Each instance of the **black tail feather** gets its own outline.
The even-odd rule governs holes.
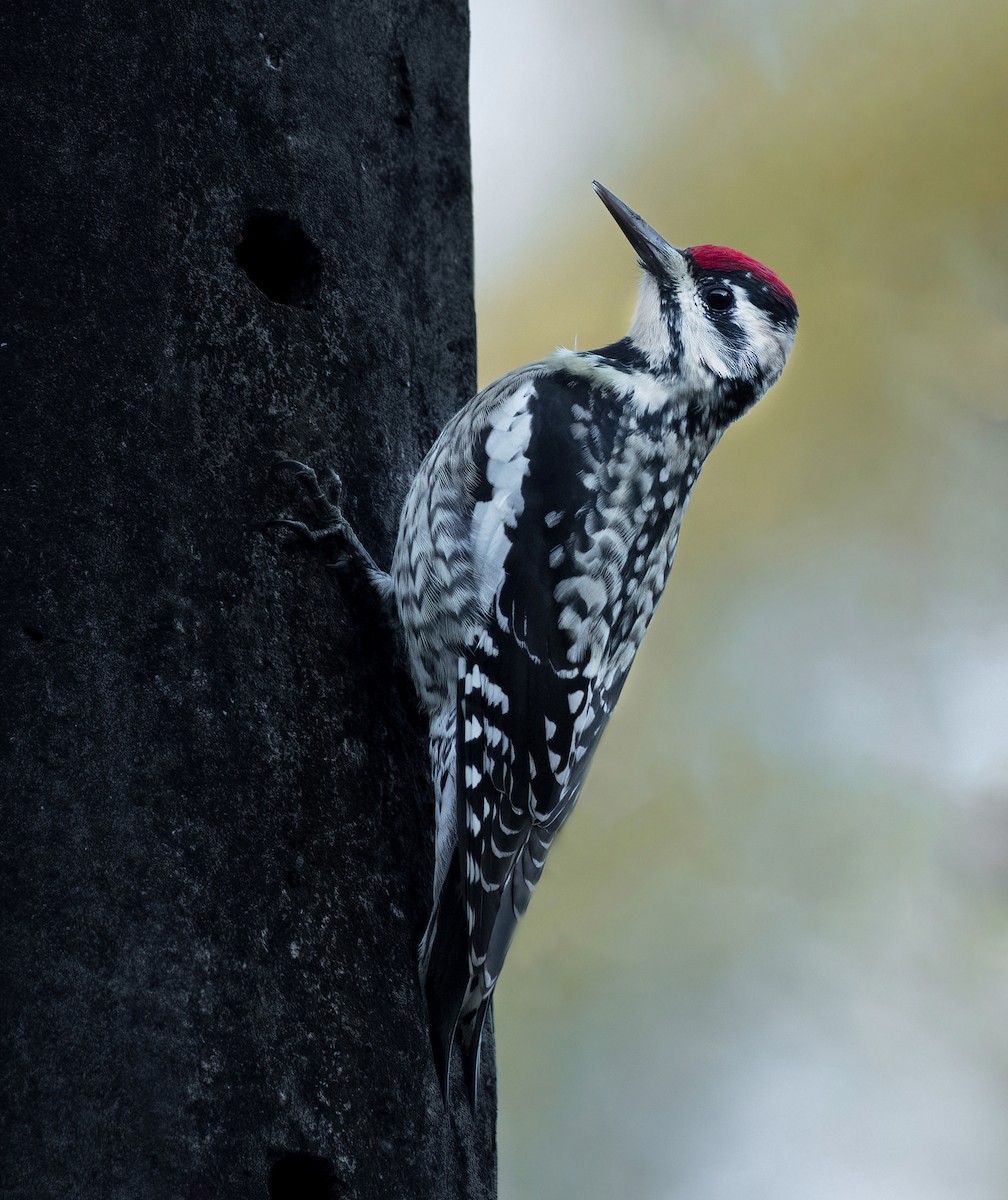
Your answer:
[[[464,1030],[460,1039],[460,1043],[463,1071],[469,1104],[473,1117],[476,1115],[480,1070],[481,1047],[484,1024],[490,1003],[489,995],[481,1002],[470,1023]]]
[[[444,1102],[448,1105],[451,1056],[462,1008],[470,984],[466,930],[457,857],[453,856],[431,922],[433,933],[425,963],[423,980],[432,1052]]]

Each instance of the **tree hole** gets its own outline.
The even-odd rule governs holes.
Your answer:
[[[271,300],[277,303],[308,308],[319,295],[323,256],[296,219],[284,213],[257,208],[247,216],[235,253],[236,261],[251,281]]]

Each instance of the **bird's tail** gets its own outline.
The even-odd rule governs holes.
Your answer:
[[[453,855],[437,901],[421,943],[420,972],[426,1000],[430,1038],[434,1061],[444,1102],[448,1104],[451,1055],[457,1037],[460,1044],[470,1106],[475,1111],[478,1086],[481,1041],[489,999],[480,995],[470,973],[464,909],[457,856]]]
[[[475,1116],[477,1104],[480,1070],[481,1047],[485,1021],[490,1008],[491,998],[488,994],[480,1000],[475,1009],[466,1009],[459,1022],[458,1032],[467,1096],[471,1112]]]

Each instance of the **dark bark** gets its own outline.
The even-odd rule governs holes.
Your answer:
[[[2,1073],[0,1196],[14,1198],[257,1198],[493,1196],[495,1171],[492,1053],[475,1124],[457,1086],[451,1115],[444,1112],[431,1063],[415,961],[431,887],[432,817],[422,723],[367,593],[342,587],[319,555],[257,532],[256,524],[296,500],[266,476],[271,461],[286,454],[336,466],[346,483],[348,513],[379,562],[388,562],[407,482],[447,414],[472,391],[474,368],[467,108],[467,12],[462,0],[431,2],[118,4],[86,2],[67,6],[4,5],[0,25],[0,86],[8,144],[2,150],[2,566]]]

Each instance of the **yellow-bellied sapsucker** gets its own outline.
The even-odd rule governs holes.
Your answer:
[[[430,750],[437,809],[432,912],[419,950],[436,1068],[446,1097],[452,1046],[460,1042],[470,1098],[475,1103],[483,1022],[510,943],[542,872],[552,842],[575,805],[590,761],[667,580],[685,508],[702,463],[727,426],[752,406],[780,376],[794,341],[798,313],[791,291],[770,271],[749,256],[712,244],[677,250],[598,182],[594,187],[637,253],[642,270],[638,304],[628,335],[598,350],[560,351],[508,374],[477,395],[451,419],[420,466],[405,502],[390,575],[374,566],[335,506],[326,536],[337,533],[363,559],[372,581],[397,614],[412,676],[430,720]]]

